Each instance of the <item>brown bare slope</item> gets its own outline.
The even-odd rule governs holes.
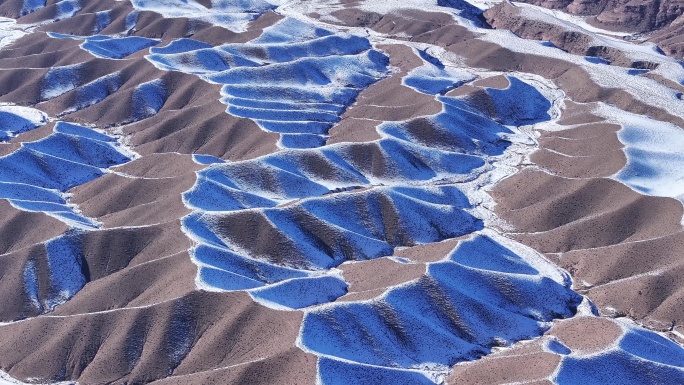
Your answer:
[[[5,326],[0,337],[0,346],[4,347],[0,356],[0,366],[10,368],[9,373],[17,378],[35,377],[53,381],[70,379],[85,383],[109,382],[139,384],[170,377],[166,383],[200,384],[213,378],[224,382],[225,377],[256,384],[266,384],[292,380],[304,383],[313,383],[315,378],[315,357],[308,355],[293,347],[301,321],[301,313],[285,313],[267,309],[254,303],[246,293],[214,293],[194,291],[176,299],[144,307],[123,308],[105,312],[42,317]]]
[[[327,142],[329,144],[341,142],[363,142],[381,138],[374,128],[379,124],[385,121],[402,121],[425,115],[432,115],[441,111],[441,104],[436,101],[434,97],[420,93],[402,84],[402,79],[409,72],[423,63],[410,47],[400,45],[390,45],[380,47],[390,56],[390,64],[399,69],[388,77],[374,84],[360,93],[355,103],[342,114],[341,121],[330,130],[330,137]]]
[[[107,310],[138,299],[149,297],[150,293],[155,294],[147,299],[155,303],[165,296],[165,290],[153,290],[165,286],[157,284],[153,278],[153,266],[148,263],[181,253],[187,257],[186,250],[192,245],[180,230],[180,223],[176,221],[161,225],[132,228],[124,228],[81,233],[72,233],[68,235],[78,243],[78,252],[75,256],[87,286],[66,304],[66,309],[78,309],[82,312],[88,309]],[[49,310],[49,302],[59,295],[60,287],[53,287],[53,277],[56,268],[58,274],[62,273],[59,266],[50,266],[45,242],[0,256],[4,262],[2,266],[2,287],[7,295],[0,307],[0,316],[3,321],[11,321],[39,315]],[[160,277],[166,285],[173,282],[176,288],[182,288],[186,292],[194,288],[193,280],[195,268],[187,258],[187,264],[178,266],[185,266],[186,285],[181,284],[182,280],[171,280],[178,276],[171,269]],[[127,281],[131,274],[130,270],[116,276],[116,272],[143,265],[147,274],[138,274],[138,280]],[[111,296],[111,290],[115,288],[119,296]],[[62,312],[59,307],[56,312]],[[147,297],[141,295],[145,292]]]
[[[565,130],[544,132],[539,140],[540,149],[529,158],[538,166],[527,167],[497,185],[492,194],[497,203],[497,211],[514,229],[514,237],[544,253],[574,276],[576,289],[590,297],[605,315],[628,315],[659,330],[669,330],[672,326],[684,324],[682,263],[674,256],[683,252],[681,219],[684,212],[681,203],[673,199],[643,195],[608,177],[622,168],[626,160],[616,135],[617,126],[598,122],[567,126]],[[590,116],[590,106],[569,103],[562,123],[576,124],[581,116]]]
[[[522,2],[538,5],[548,8],[562,10],[571,14],[589,16],[587,20],[590,24],[610,30],[645,33],[648,40],[657,44],[667,54],[681,60],[684,56],[682,33],[682,26],[684,22],[684,1],[678,0],[668,0],[660,1],[650,0],[637,2],[626,0],[602,0],[598,1],[566,0],[555,1],[545,0],[522,0]]]
[[[133,93],[137,85],[160,78],[168,96],[163,107],[156,115],[126,127],[124,132],[131,135],[131,143],[140,154],[176,152],[188,154],[195,153],[207,154],[233,160],[252,158],[276,151],[279,134],[264,132],[250,120],[234,117],[225,112],[226,106],[220,103],[220,87],[203,81],[196,76],[158,70],[143,57],[144,51],[132,55],[123,60],[97,59],[79,47],[80,41],[69,39],[55,39],[42,32],[36,32],[22,38],[0,52],[0,101],[36,106],[52,115],[81,124],[93,124],[104,128],[131,123],[141,118],[133,118]],[[123,31],[123,23],[119,23],[118,15],[124,18],[130,8],[130,3],[109,1],[89,4],[75,17],[42,26],[41,31],[90,34],[90,19],[83,20],[78,17],[97,11],[111,9],[116,16],[105,33],[117,33]],[[195,23],[192,27],[195,38],[217,44],[246,41],[259,35],[262,28],[280,18],[270,11],[254,23],[246,33],[237,34],[218,27]],[[188,33],[181,28],[177,31],[166,22],[178,23],[177,19],[163,19],[160,14],[142,12],[137,22],[140,26],[133,34],[150,37],[162,37],[163,45],[178,37],[185,37]],[[45,101],[44,92],[46,75],[51,68],[77,64],[75,89]],[[101,101],[89,106],[77,106],[78,95],[83,85],[110,75],[117,75],[121,81],[121,87]],[[82,31],[67,30],[69,26],[87,28]],[[32,17],[40,17],[37,11]]]
[[[632,60],[623,52],[618,49],[603,45],[597,40],[579,28],[571,28],[567,25],[563,26],[550,23],[544,21],[526,17],[519,8],[507,2],[502,2],[484,12],[485,19],[493,28],[509,30],[522,38],[548,41],[560,48],[570,53],[585,56],[591,56],[600,58],[614,65],[633,68],[650,69],[657,67],[656,63]]]
[[[0,212],[3,212],[0,221],[0,255],[21,249],[39,243],[43,242],[60,234],[67,230],[67,226],[58,220],[42,213],[27,212],[16,209],[6,200],[0,200]]]

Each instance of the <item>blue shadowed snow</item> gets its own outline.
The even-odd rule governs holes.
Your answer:
[[[382,158],[377,160],[387,166],[386,174],[377,175],[372,165],[354,158],[354,153],[365,150],[366,145],[347,145],[329,148],[319,155],[305,151],[285,153],[267,156],[257,161],[249,161],[232,164],[216,165],[199,172],[198,181],[193,189],[183,195],[192,207],[213,211],[228,211],[246,208],[269,207],[275,205],[274,199],[291,199],[323,195],[331,190],[324,186],[330,183],[350,187],[368,184],[368,177],[381,178],[388,182],[401,178],[420,180],[428,180],[444,173],[455,175],[466,175],[484,164],[483,160],[478,157],[435,150],[430,151],[422,147],[394,140],[386,139],[379,142]],[[329,170],[331,179],[326,179],[309,170],[311,164],[317,164],[323,169]],[[274,191],[265,182],[273,182],[278,189]]]
[[[300,58],[291,62],[281,62],[258,67],[239,67],[210,76],[209,79],[218,83],[234,85],[243,84],[250,84],[256,81],[277,85],[304,86],[313,86],[328,85],[334,88],[365,88],[376,81],[384,75],[388,61],[387,57],[376,51],[371,50],[364,53],[340,56],[330,56],[307,58]],[[321,94],[326,91],[313,87],[308,90]]]
[[[40,301],[38,291],[39,287],[39,283],[34,260],[29,259],[24,267],[23,274],[23,279],[25,291],[27,296],[31,302],[31,303],[37,310],[42,311],[43,309],[42,305]]]
[[[546,344],[546,348],[550,351],[561,355],[566,355],[571,353],[571,350],[557,340],[556,341],[555,339],[550,341]]]
[[[111,22],[111,20],[110,11],[102,11],[96,13],[96,24],[93,33],[97,34],[106,28]]]
[[[27,184],[20,184],[8,182],[0,182],[0,198],[15,200],[21,200],[43,202],[61,203],[61,204],[65,203],[64,199],[57,191],[43,188]]]
[[[283,260],[279,254],[264,249],[254,250],[242,240],[232,238],[230,227],[252,226],[241,212],[248,208],[260,225],[253,237],[269,234],[287,256],[281,267],[292,271],[313,272],[332,268],[347,260],[361,260],[392,255],[394,247],[433,242],[474,232],[482,228],[482,222],[463,211],[471,205],[464,194],[454,186],[430,187],[376,187],[383,183],[394,185],[400,181],[424,181],[469,175],[486,166],[483,156],[499,156],[510,144],[506,137],[514,133],[458,98],[438,97],[445,109],[437,115],[414,121],[382,124],[377,128],[384,138],[371,143],[331,145],[321,149],[289,150],[247,161],[212,165],[199,172],[195,186],[183,195],[185,202],[197,211],[183,220],[185,228],[201,246],[194,251],[194,258],[200,267],[199,280],[203,284],[221,290],[243,290],[259,286],[258,292],[275,293],[262,301],[278,307],[293,307],[279,300],[272,286],[290,278],[249,273],[256,270],[242,268],[235,264],[238,257],[274,266]],[[299,86],[265,87],[252,84],[226,85],[224,103],[235,105],[235,110],[256,119],[262,111],[287,111],[283,118],[312,118],[311,112],[317,110],[319,114],[337,113],[353,96],[346,87],[325,96],[335,104],[326,104],[323,95],[302,84],[329,79],[323,71],[316,77],[309,75],[298,78]],[[520,281],[526,291],[533,285],[552,285],[554,280],[538,278],[539,273],[512,252],[483,237],[471,243],[465,243],[454,261],[433,267],[435,277],[447,277],[451,273],[487,280],[493,270],[504,277],[499,283]],[[565,314],[562,308],[537,309],[540,303],[550,306],[550,298],[560,293],[549,290],[549,294],[529,303],[529,312],[516,318],[518,324],[528,322],[523,335],[537,335],[537,322],[528,318]],[[261,121],[262,126],[283,134],[283,139],[312,134],[296,134],[289,122],[278,122],[270,112],[271,120]],[[250,79],[242,76],[256,69],[241,67],[241,76],[230,75],[232,70],[219,73],[224,81],[245,82]],[[498,309],[511,310],[515,299],[504,295],[496,298]],[[495,289],[477,293],[479,301],[494,300]],[[480,251],[481,258],[466,258],[469,246]],[[325,132],[313,124],[325,123],[321,115],[319,123],[308,121],[310,131]],[[212,255],[222,256],[207,259],[207,252],[201,245],[214,246]],[[303,290],[310,290],[307,279],[297,279]],[[371,185],[377,186],[361,193],[353,190]],[[302,65],[315,62],[310,58],[297,61]],[[240,219],[233,223],[231,215],[239,215]],[[455,285],[453,291],[466,290]],[[309,300],[296,306],[308,306]],[[433,137],[441,138],[438,145]]]
[[[423,50],[416,50],[416,51],[421,59],[430,64],[431,64],[438,69],[441,70],[445,69],[444,65],[437,57],[433,56],[427,52],[427,48]],[[430,68],[429,65],[428,68]]]
[[[626,72],[630,75],[636,76],[637,75],[641,75],[649,72],[651,70],[643,69],[630,69]]]
[[[464,75],[461,79],[455,78],[447,74],[445,70],[433,69],[427,69],[424,67],[420,67],[410,73],[410,77],[404,78],[404,83],[408,86],[413,88],[420,92],[431,95],[444,94],[451,90],[460,86],[466,82],[471,80],[474,78],[465,72]]]
[[[328,137],[322,135],[304,134],[281,134],[281,138],[279,142],[279,146],[286,148],[300,149],[311,148],[316,148],[324,146]]]
[[[283,162],[280,158],[290,158],[279,154],[275,154],[264,158],[260,161],[250,161],[228,164],[215,165],[199,172],[195,187],[184,194],[185,200],[192,206],[211,211],[229,211],[247,208],[276,206],[274,199],[277,195],[283,199],[307,197],[313,195],[322,195],[330,190],[307,177],[298,167],[302,167],[301,163],[289,164]],[[269,192],[268,182],[276,180],[277,191]]]
[[[213,156],[209,155],[193,154],[193,161],[199,164],[205,165],[221,163],[226,163],[226,161],[220,158]]]
[[[20,13],[23,16],[33,12],[46,6],[46,0],[24,0],[22,9]]]
[[[194,188],[184,194],[184,198],[191,206],[198,207],[211,211],[225,211],[257,207],[270,207],[276,204],[273,198],[289,199],[319,195],[329,192],[327,188],[313,181],[297,167],[302,167],[302,163],[290,164],[283,162],[282,158],[290,158],[279,154],[275,154],[258,161],[250,161],[228,164],[215,165],[198,173],[198,179]],[[268,191],[274,187],[269,187],[270,181],[276,181],[276,191]]]
[[[473,301],[484,304],[480,306],[497,306],[497,313],[502,310],[518,314],[525,318],[536,319],[540,321],[547,321],[560,317],[568,317],[574,315],[574,310],[567,305],[574,302],[577,306],[580,300],[579,296],[549,278],[537,275],[527,276],[497,271],[485,271],[474,269],[450,261],[433,264],[429,268],[429,273],[440,285],[447,292],[452,294],[454,298],[460,298],[466,302]],[[514,321],[516,318],[510,318],[506,321]],[[473,286],[474,281],[479,284]],[[519,319],[523,323],[523,318]]]
[[[261,212],[272,230],[283,235],[275,240],[289,256],[287,266],[278,264],[279,254],[271,254],[266,250],[250,252],[249,246],[232,247],[241,241],[233,240],[230,232],[223,231],[220,239],[216,234],[217,229],[224,228],[220,223],[231,223],[225,212],[213,215],[195,213],[183,218],[184,230],[200,245],[190,252],[199,268],[198,280],[210,288],[221,290],[245,290],[264,287],[252,293],[254,298],[270,306],[281,308],[300,308],[330,301],[346,293],[346,283],[338,277],[306,278],[318,270],[332,268],[349,259],[367,259],[391,255],[395,246],[435,241],[465,234],[482,228],[482,223],[461,209],[470,205],[462,192],[452,187],[427,189],[405,188],[375,190],[354,194],[335,195],[305,200],[299,204],[278,208],[265,209]],[[251,226],[249,219],[242,219],[236,226]],[[254,237],[262,236],[258,227]],[[328,244],[321,243],[324,238]]]
[[[122,59],[130,55],[143,49],[148,48],[160,43],[161,40],[136,36],[114,37],[103,35],[97,35],[85,37],[55,33],[47,33],[51,37],[61,39],[65,38],[85,41],[79,46],[96,57],[111,59]],[[108,14],[105,13],[103,17],[108,19]],[[100,20],[100,14],[98,14],[98,23]]]
[[[260,37],[245,44],[227,44],[216,47],[207,47],[186,41],[179,42],[175,48],[173,43],[167,48],[153,48],[147,58],[160,69],[196,74],[211,82],[223,84],[221,101],[228,105],[227,112],[233,115],[254,120],[263,130],[282,134],[279,146],[287,148],[316,148],[325,145],[328,130],[340,119],[340,114],[351,104],[362,90],[385,76],[388,71],[389,59],[383,54],[373,49],[369,41],[362,37],[344,34],[337,34],[291,19],[285,19],[264,30]]]
[[[133,111],[130,119],[133,121],[138,121],[157,114],[165,104],[168,97],[168,94],[164,83],[161,79],[157,79],[141,84],[134,89],[131,102]]]
[[[26,107],[8,106],[0,106],[0,142],[4,142],[9,140],[13,137],[24,132],[34,129],[41,126],[47,122],[47,116],[38,110]]]
[[[191,51],[195,51],[200,49],[209,48],[213,48],[210,44],[187,38],[182,38],[173,41],[169,44],[163,47],[154,47],[150,48],[150,53],[155,54],[160,54],[165,55],[183,53]]]
[[[247,208],[270,207],[275,206],[276,200],[303,198],[325,194],[330,191],[328,184],[351,187],[369,184],[369,178],[379,178],[388,182],[400,179],[429,180],[443,174],[454,175],[466,175],[485,164],[480,157],[442,150],[416,144],[420,140],[408,138],[405,125],[382,125],[382,133],[402,137],[401,141],[392,138],[382,139],[375,144],[353,145],[341,145],[329,147],[323,151],[313,150],[292,151],[266,156],[258,160],[212,166],[199,172],[195,187],[183,195],[189,206],[210,211],[229,211]],[[448,122],[453,128],[455,138],[452,146],[447,139],[445,147],[451,146],[451,150],[461,150],[459,146],[477,153],[476,142],[482,152],[491,155],[500,154],[509,143],[500,138],[496,131],[508,132],[507,128],[488,121],[492,129],[476,124],[487,120],[470,112],[458,122],[448,120],[445,113],[438,121]],[[375,160],[388,169],[378,175],[372,165],[360,159],[356,154],[369,151],[376,147],[382,157]],[[322,176],[310,168],[315,164],[322,170],[328,170],[329,176]],[[450,134],[435,124],[432,129],[440,132],[440,136],[446,137]],[[466,127],[473,126],[464,132],[458,132],[459,124]]]
[[[551,107],[549,100],[545,97],[534,87],[512,76],[506,76],[510,83],[508,88],[501,90],[493,88],[488,88],[487,92],[491,98],[493,103],[497,118],[505,125],[513,125],[517,126],[536,123],[549,120],[550,118],[548,112]]]
[[[486,25],[482,16],[483,11],[465,0],[438,0],[437,3],[440,6],[453,8],[459,10],[459,16],[468,19],[473,22],[474,22],[476,26],[482,27]]]
[[[223,248],[201,245],[194,250],[194,259],[204,267],[208,267],[244,277],[265,284],[269,284],[294,278],[308,277],[309,273],[305,271],[285,267],[252,258],[248,258]],[[233,290],[246,289],[250,287],[238,287],[225,290]]]
[[[83,272],[83,255],[80,244],[81,240],[76,232],[66,234],[51,240],[46,243],[47,259],[50,276],[50,294],[49,298],[45,299],[45,308],[51,311],[58,305],[65,302],[80,290],[86,284],[86,278]]]
[[[430,125],[431,135],[427,135],[427,127],[413,123],[387,123],[379,126],[379,130],[385,134],[410,143],[418,143],[448,151],[455,151],[472,154],[478,154],[494,156],[501,155],[511,143],[505,137],[513,132],[509,129],[483,116],[471,108],[463,101],[459,99],[439,96],[438,100],[443,103],[444,108],[443,112],[427,119]],[[435,143],[433,134],[441,139]]]
[[[45,100],[54,98],[74,89],[82,84],[81,77],[81,64],[77,64],[73,65],[58,67],[53,67],[47,72],[42,81],[41,86],[41,99]]]
[[[194,212],[183,218],[182,225],[183,230],[190,236],[203,244],[221,248],[227,248],[223,241],[218,237],[216,233],[212,231],[212,223],[209,222],[203,213],[199,212]]]
[[[276,202],[260,196],[255,193],[249,193],[223,184],[219,181],[207,179],[200,173],[194,188],[183,195],[186,202],[195,207],[200,207],[208,211],[230,211],[256,207],[271,207],[276,205]]]
[[[122,86],[123,82],[120,73],[117,72],[97,79],[76,89],[76,96],[71,107],[67,108],[63,113],[68,113],[80,110],[100,102],[118,90]]]
[[[485,236],[480,236],[470,241],[462,243],[448,258],[448,259],[461,265],[481,270],[487,270],[495,272],[503,272],[513,274],[537,275],[539,272],[518,255],[504,247],[490,238]]]
[[[470,204],[460,190],[450,185],[438,188],[425,189],[421,188],[379,189],[352,194],[342,194],[309,199],[298,204],[281,207],[263,209],[258,213],[267,219],[269,228],[263,231],[272,231],[282,234],[282,248],[287,247],[288,259],[295,261],[291,267],[302,269],[328,269],[336,266],[347,260],[362,260],[391,255],[393,247],[438,241],[466,234],[482,228],[482,222],[464,211]],[[229,221],[230,213],[222,213],[214,216],[207,215],[186,217],[184,224],[200,243],[212,244],[230,251],[229,244],[236,244],[226,232],[220,241],[211,231],[217,227],[215,220]],[[250,257],[264,261],[278,260],[280,255],[260,251]],[[243,254],[250,251],[243,247],[239,252]],[[327,244],[322,244],[321,237],[327,239]],[[241,226],[249,225],[242,220]]]
[[[328,56],[320,58],[307,58],[285,63],[280,63],[259,67],[241,67],[225,71],[209,78],[214,81],[228,85],[223,88],[222,93],[227,96],[223,101],[229,103],[228,112],[236,116],[253,119],[265,130],[282,133],[280,145],[287,148],[316,148],[325,144],[327,131],[340,119],[338,114],[342,112],[340,106],[350,105],[361,90],[381,78],[387,66],[387,58],[373,50],[367,53],[347,56]],[[287,108],[289,103],[301,106],[296,109]],[[367,49],[367,41],[363,41],[362,49]],[[231,105],[231,100],[238,100],[238,105]],[[317,90],[314,86],[323,86]],[[257,85],[262,82],[267,86]]]
[[[198,278],[205,284],[213,288],[227,291],[251,289],[263,286],[265,284],[258,280],[253,279],[228,271],[218,269],[211,267],[201,267],[199,271]]]
[[[77,13],[82,9],[80,2],[80,0],[62,0],[56,3],[56,11],[55,20],[59,20],[73,17]]]
[[[554,317],[571,317],[582,298],[569,288],[569,282],[562,284],[538,273],[531,279],[524,275],[508,273],[518,268],[520,257],[507,269],[510,251],[488,238],[483,241],[479,235],[460,244],[453,254],[475,253],[474,260],[479,253],[506,252],[499,265],[504,267],[503,271],[474,270],[448,260],[429,265],[428,275],[418,280],[389,290],[383,298],[368,302],[335,304],[307,313],[302,327],[301,342],[304,347],[320,355],[351,361],[342,372],[330,367],[331,373],[324,373],[327,366],[319,365],[319,375],[332,383],[343,382],[346,376],[359,377],[368,370],[368,365],[375,365],[389,369],[419,369],[427,367],[437,367],[445,373],[454,363],[476,358],[489,352],[493,345],[503,343],[507,344],[541,335]],[[394,374],[396,383],[410,383],[415,373],[398,371]],[[328,359],[320,358],[321,363]]]
[[[219,47],[234,56],[248,58],[252,60],[267,60],[270,62],[280,63],[291,62],[299,59],[312,58],[324,58],[330,56],[337,56],[358,55],[373,48],[367,39],[353,35],[331,35],[309,40],[284,44],[256,44],[252,43],[244,44],[230,44]]]
[[[66,203],[61,193],[73,187],[87,182],[104,174],[106,168],[126,162],[130,160],[114,138],[85,127],[58,121],[52,134],[38,141],[25,143],[15,152],[0,158],[0,198],[8,199],[15,207],[29,211],[45,212],[73,226],[91,228],[96,226],[96,222],[82,216]]]
[[[232,106],[259,109],[289,110],[296,111],[327,111],[334,114],[341,114],[344,110],[344,106],[340,104],[322,103],[299,103],[283,101],[274,101],[254,99],[249,99],[237,97],[226,97],[221,101]],[[271,124],[275,125],[267,128],[268,130],[278,132],[291,132],[287,130],[281,131],[274,126],[281,122],[262,120],[260,124],[264,125]],[[317,129],[322,130],[325,124],[318,125],[318,122],[310,122],[312,132],[318,132]],[[288,123],[282,123],[285,125]]]
[[[79,214],[74,213],[72,208],[61,205],[48,203],[14,200],[10,200],[11,204],[18,209],[26,211],[41,212],[58,219],[70,226],[74,228],[85,229],[91,229],[96,228],[100,225],[95,220],[83,216]]]
[[[610,63],[611,62],[607,60],[602,58],[596,57],[588,56],[584,59],[588,62],[595,64],[602,64],[609,65]]]
[[[481,111],[482,107],[478,102],[471,102],[457,98],[439,96],[438,100],[444,104],[445,111],[432,118],[437,124],[447,129],[454,128],[461,132],[459,140],[463,142],[471,141],[476,142],[485,135],[487,144],[496,143],[492,136],[511,132],[500,125],[509,125],[516,126],[532,124],[550,120],[549,111],[552,103],[533,86],[513,76],[506,76],[510,84],[506,89],[487,88],[486,92],[490,96],[498,123],[491,120],[487,111]],[[433,95],[444,94],[450,90],[474,79],[468,72],[456,69],[444,68],[438,60],[425,52],[419,51],[426,64],[411,71],[403,80],[404,84],[420,92]],[[472,146],[466,146],[464,150],[471,151]]]
[[[136,10],[134,10],[128,14],[125,19],[125,24],[126,34],[130,33],[135,26],[138,20],[139,12]]]
[[[290,309],[299,309],[319,304],[331,302],[347,293],[347,284],[344,280],[334,276],[320,276],[316,277],[297,278],[285,281],[272,285],[250,291],[250,295],[258,302],[269,304],[275,304],[280,307],[284,307]]]
[[[250,66],[257,66],[259,63],[240,58],[236,60],[228,54],[220,50],[212,48],[201,48],[196,50],[185,52],[164,54],[155,52],[146,56],[147,60],[151,61],[154,65],[163,70],[184,72],[184,73],[208,76],[228,69],[235,65]]]
[[[221,100],[230,101],[232,97],[244,99],[260,100],[261,101],[266,100],[278,103],[296,103],[300,104],[307,103],[306,105],[315,104],[330,103],[336,106],[351,104],[358,93],[357,90],[349,88],[326,88],[320,87],[320,90],[315,90],[310,87],[300,87],[293,85],[289,86],[283,85],[227,85],[222,88],[222,94],[230,96]]]
[[[622,350],[617,349],[597,355],[586,357],[565,356],[555,379],[556,383],[563,384],[623,384],[627,385],[660,384],[679,384],[684,383],[684,366],[670,363],[682,357],[682,348],[669,341],[670,346],[665,346],[663,342],[664,338],[650,331],[643,330],[639,332],[644,335],[638,345],[628,347],[634,350],[628,351],[621,343]],[[633,330],[628,332],[624,339],[635,338],[629,335],[637,332]],[[657,351],[655,356],[651,356],[650,352]],[[660,361],[661,357],[666,360]],[[645,354],[648,358],[643,358]]]
[[[290,18],[286,18],[279,21],[273,25],[265,28],[261,35],[252,41],[252,43],[263,44],[288,43],[314,39],[325,36],[330,36],[334,32],[317,27],[312,24],[305,23],[296,19]]]
[[[100,168],[49,155],[23,147],[18,150],[0,159],[0,181],[7,182],[30,184],[40,187],[65,191],[70,188],[96,178],[104,174]],[[50,166],[44,168],[46,164]]]
[[[105,142],[116,143],[117,139],[116,138],[97,131],[93,129],[75,124],[66,122],[58,122],[54,128],[54,132],[77,136],[88,139],[101,142]]]
[[[679,367],[684,373],[684,349],[674,342],[656,333],[643,329],[633,327],[621,340],[619,346],[627,352],[643,359],[664,364]]]
[[[81,47],[97,57],[113,59],[122,59],[132,54],[141,50],[158,44],[161,41],[157,39],[151,39],[137,36],[115,37],[105,37],[98,35],[91,37],[87,37]]]
[[[273,63],[284,63],[307,58],[324,58],[330,56],[338,56],[357,55],[367,51],[372,48],[368,40],[364,38],[352,35],[332,35],[309,40],[285,43],[267,44],[263,43],[259,44],[253,42],[240,44],[227,44],[215,47],[199,47],[180,52],[167,52],[162,48],[151,49],[152,54],[149,58],[154,62],[164,60],[165,64],[171,68],[191,68],[192,65],[205,66],[200,55],[210,53],[220,56],[224,62],[232,67],[255,66]]]
[[[553,382],[560,384],[656,384],[679,384],[684,383],[684,349],[674,342],[654,332],[644,329],[625,319],[616,319],[625,332],[615,347],[610,347],[607,351],[590,354],[575,354],[571,352],[563,357]]]
[[[438,58],[432,56],[425,51],[417,50],[419,56],[428,63],[411,71],[403,80],[404,84],[420,92],[431,95],[445,94],[449,91],[475,79],[473,75],[466,71],[460,69],[450,68],[446,68]]]
[[[199,246],[190,251],[199,268],[198,285],[209,290],[247,290],[257,302],[279,309],[296,309],[329,302],[346,293],[346,282],[324,272],[345,262],[391,256],[396,247],[435,242],[481,231],[484,223],[467,212],[472,205],[464,193],[451,183],[437,187],[407,186],[407,181],[461,180],[487,168],[488,157],[501,155],[510,144],[511,130],[461,99],[438,96],[445,109],[436,115],[405,122],[381,124],[377,129],[383,138],[370,143],[337,144],[315,149],[293,149],[247,161],[211,165],[198,173],[196,185],[184,195],[184,200],[195,212],[183,219],[184,229]],[[383,300],[329,305],[309,312],[302,330],[304,347],[320,354],[350,360],[346,362],[325,358],[319,360],[319,374],[324,383],[341,383],[373,373],[379,380],[397,383],[435,382],[453,363],[488,353],[492,346],[540,336],[554,318],[571,316],[581,298],[569,289],[570,280],[559,273],[541,272],[528,260],[485,236],[477,236],[461,245],[448,259],[431,265],[425,278],[390,290]],[[292,24],[291,31],[281,31],[277,25],[266,30],[261,38],[242,46],[230,45],[186,51],[181,54],[153,54],[149,58],[160,67],[191,69],[205,78],[223,84],[222,97],[229,113],[254,120],[265,130],[280,133],[283,147],[317,147],[324,144],[328,129],[362,89],[383,76],[388,66],[385,56],[368,48],[364,39],[349,39],[359,48],[331,47],[330,43],[344,38],[286,19],[281,25]],[[430,94],[442,93],[473,76],[447,68],[425,52],[427,64],[404,81]],[[497,97],[500,112],[519,108],[534,114],[539,104],[505,94]],[[196,58],[210,52],[216,60],[216,72]],[[512,86],[510,92],[522,89],[533,95],[537,90],[525,83]],[[274,249],[254,240],[266,237],[279,246]]]
[[[623,352],[614,351],[591,358],[584,359],[568,357],[564,360],[555,381],[560,384],[614,384],[635,385],[654,384],[679,384],[684,383],[684,370],[674,367],[655,364],[650,361],[635,358]]]
[[[49,155],[58,158],[98,168],[106,168],[126,162],[130,159],[114,146],[110,140],[104,141],[86,137],[73,133],[63,133],[56,130],[55,133],[44,139],[34,142],[24,143],[23,148],[31,150],[34,152]]]
[[[320,136],[325,134],[330,126],[330,122],[322,121],[303,121],[297,122],[265,120],[258,120],[257,122],[263,129],[267,131],[280,133],[286,135],[298,135],[297,132],[302,131],[304,126],[309,133],[300,135],[309,135]],[[334,120],[337,119],[336,115]]]
[[[335,114],[324,111],[316,111],[278,110],[269,110],[230,106],[227,111],[233,115],[253,119],[258,123],[263,120],[268,120],[279,122],[285,122],[291,126],[296,126],[299,124],[293,122],[303,122],[309,127],[309,122],[319,122],[323,125],[329,125],[338,121],[339,117]],[[291,130],[295,132],[302,132],[301,128],[298,130]]]

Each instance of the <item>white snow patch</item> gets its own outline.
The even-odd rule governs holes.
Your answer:
[[[136,9],[140,11],[152,11],[160,14],[166,18],[186,18],[198,20],[226,28],[235,32],[242,32],[246,30],[248,23],[256,18],[262,13],[273,8],[273,5],[266,1],[262,0],[244,0],[240,1],[212,0],[212,8],[207,8],[194,0],[131,0],[131,2]]]
[[[47,115],[41,111],[34,108],[5,104],[0,104],[0,141],[7,140],[19,134],[33,129],[47,123],[48,119]]]
[[[36,382],[32,381],[29,383],[22,382],[13,378],[7,373],[1,370],[0,371],[0,385],[76,385],[79,383],[70,381],[58,382]]]
[[[611,177],[625,184],[638,192],[649,195],[675,198],[684,204],[684,151],[684,129],[671,123],[654,120],[646,116],[638,115],[624,111],[612,106],[601,104],[596,112],[604,116],[610,121],[621,125],[622,129],[618,133],[618,138],[625,146],[624,151],[627,158],[627,164],[616,174]]]
[[[7,18],[0,17],[0,48],[10,45],[23,36],[27,33],[25,30],[18,26],[15,20]]]

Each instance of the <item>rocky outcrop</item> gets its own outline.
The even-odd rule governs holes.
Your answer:
[[[640,60],[632,60],[624,51],[606,45],[602,42],[579,28],[564,24],[548,22],[525,12],[519,7],[507,2],[503,2],[491,8],[484,12],[484,17],[491,26],[497,29],[504,29],[509,30],[522,38],[546,41],[570,53],[585,56],[593,57],[613,65],[638,69],[655,69],[658,64]]]
[[[595,26],[609,30],[639,33],[648,33],[647,40],[656,44],[668,55],[681,60],[684,56],[683,39],[682,34],[684,30],[684,1],[678,0],[605,0],[594,1],[590,0],[577,0],[573,1],[563,0],[520,0],[522,2],[536,5],[551,9],[558,9],[573,15],[588,16],[587,22]]]
[[[578,0],[572,1],[562,0],[558,1],[546,0],[521,0],[521,2],[537,5],[551,9],[559,9],[574,15],[592,16],[590,21],[603,28],[638,32],[649,32],[668,26],[675,20],[684,13],[684,1],[678,0],[601,0],[597,1],[589,0]]]

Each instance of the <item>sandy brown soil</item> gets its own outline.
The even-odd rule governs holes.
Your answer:
[[[559,1],[537,0],[523,0],[523,2],[529,3],[552,9],[558,9],[576,15],[588,16],[587,21],[591,24],[607,30],[645,33],[646,40],[655,43],[667,54],[681,60],[684,56],[684,48],[682,48],[682,26],[684,22],[684,3],[679,0],[655,1],[650,1],[635,3],[624,0],[579,1],[565,0]]]
[[[533,39],[551,42],[555,46],[573,54],[596,57],[604,60],[613,65],[644,69],[653,69],[657,67],[657,63],[631,60],[626,53],[615,48],[606,46],[579,28],[572,29],[566,25],[562,26],[527,17],[518,8],[507,2],[503,2],[485,11],[484,17],[491,26],[498,29],[506,29],[525,39]]]
[[[16,209],[6,200],[0,200],[0,209],[3,214],[0,220],[0,232],[3,236],[0,239],[0,254],[3,254],[21,249],[39,243],[43,242],[60,234],[69,228],[58,220],[42,213],[27,212]]]
[[[212,378],[223,380],[226,374],[237,380],[263,384],[278,382],[285,372],[311,384],[315,375],[315,358],[293,347],[301,320],[301,314],[276,312],[255,304],[245,293],[211,293],[194,291],[178,298],[148,306],[124,308],[106,312],[43,317],[5,326],[0,340],[3,346],[13,347],[12,353],[3,354],[0,363],[1,367],[11,368],[10,373],[16,377],[37,376],[57,379],[63,369],[84,383],[99,382],[116,382],[145,383],[164,378],[170,383],[204,383]],[[58,346],[71,346],[68,350]],[[283,367],[293,369],[284,372]]]
[[[340,123],[334,126],[329,132],[330,136],[327,142],[329,144],[341,142],[365,142],[379,139],[380,135],[376,132],[375,127],[384,121],[402,121],[426,115],[432,115],[441,111],[441,104],[431,96],[420,93],[402,84],[402,78],[409,72],[423,63],[410,47],[400,45],[389,45],[378,47],[385,51],[390,58],[390,65],[398,69],[388,77],[374,84],[360,93],[355,103],[342,114]]]
[[[499,184],[493,192],[499,214],[513,226],[516,238],[543,252],[573,275],[576,288],[596,302],[602,312],[609,315],[627,315],[660,330],[669,330],[672,325],[684,323],[684,313],[681,306],[684,296],[681,279],[682,264],[674,255],[680,253],[681,245],[678,241],[682,232],[680,221],[684,212],[680,203],[673,199],[641,195],[609,177],[620,169],[627,162],[616,135],[617,125],[595,122],[581,124],[598,117],[577,119],[582,116],[582,105],[569,103],[568,116],[559,122],[572,125],[566,130],[543,132],[539,140],[540,149],[531,155],[531,159],[537,166],[524,168],[517,174]]]
[[[72,201],[77,204],[87,216],[97,218],[108,227],[125,226],[143,226],[178,219],[191,212],[184,205],[180,195],[191,188],[195,182],[195,173],[185,173],[174,177],[164,178],[143,178],[122,176],[117,174],[108,174],[89,183],[72,189],[73,196]]]

